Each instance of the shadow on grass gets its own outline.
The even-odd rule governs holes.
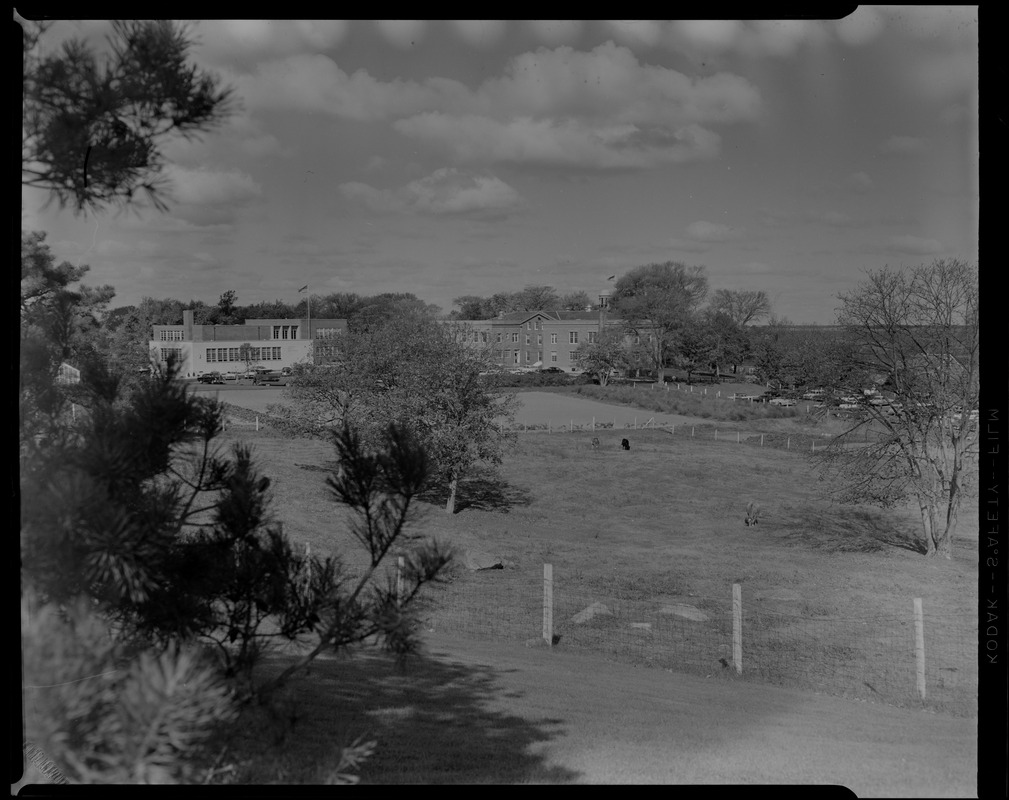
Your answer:
[[[825,512],[811,509],[798,520],[782,526],[785,539],[829,552],[876,553],[891,548],[903,549],[918,554],[925,554],[925,548],[906,522],[887,519],[875,510],[840,506],[831,506]]]
[[[490,473],[475,474],[459,481],[456,498],[456,513],[466,509],[504,513],[508,513],[513,507],[526,506],[532,502],[532,494],[527,490],[511,484],[507,481]],[[448,486],[436,485],[427,489],[420,497],[422,501],[437,505],[444,506],[448,498]]]
[[[374,752],[355,772],[365,784],[567,783],[577,781],[579,774],[564,767],[547,765],[544,757],[529,753],[533,745],[548,741],[559,732],[560,719],[531,721],[500,710],[509,695],[499,687],[492,668],[445,663],[418,655],[400,669],[390,655],[366,653],[320,659],[280,692],[269,713],[260,707],[246,709],[228,746],[227,760],[237,766],[232,782],[244,784],[324,784],[339,765],[341,749],[359,739],[377,742]],[[264,673],[282,668],[279,658],[264,665]]]

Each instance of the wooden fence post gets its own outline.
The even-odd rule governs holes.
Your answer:
[[[792,448],[792,438],[790,435],[785,441],[785,449],[787,450],[791,450]]]
[[[738,430],[737,433],[737,444],[740,443],[740,434]]]
[[[595,419],[596,418],[592,417],[591,429],[594,434],[595,431]]]
[[[761,434],[761,447],[763,447],[764,441],[764,434]]]
[[[573,420],[569,419],[569,433],[572,432],[573,432]]]
[[[741,588],[740,584],[733,584],[733,663],[738,675],[742,673],[742,619]]]
[[[552,564],[544,564],[543,583],[543,637],[546,641],[548,646],[552,647],[553,641],[553,587]]]
[[[692,426],[691,429],[691,437],[695,436],[694,435],[694,426]]]
[[[637,427],[637,417],[635,417],[634,420],[634,428],[636,431]]]
[[[921,598],[914,598],[915,634],[916,665],[917,683],[917,689],[920,699],[924,700],[926,696],[925,673],[925,655],[924,642],[922,602]]]
[[[255,429],[258,433],[259,429],[259,418],[258,414],[255,418]]]
[[[718,433],[717,429],[715,429],[714,434],[714,439],[717,440],[717,433]]]

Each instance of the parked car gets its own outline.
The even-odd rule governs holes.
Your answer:
[[[288,376],[292,375],[293,371],[292,367],[286,366],[281,369],[281,375]]]
[[[769,404],[778,406],[789,407],[796,405],[796,401],[792,399],[781,397],[775,397],[769,401]]]
[[[208,373],[204,373],[197,377],[198,382],[204,384],[224,384],[224,378],[219,372],[210,372]]]
[[[549,367],[541,370],[541,372],[546,373],[561,373],[565,372],[560,368],[556,367]]]
[[[813,389],[803,394],[801,398],[808,400],[813,400],[820,399],[825,393],[823,389]]]

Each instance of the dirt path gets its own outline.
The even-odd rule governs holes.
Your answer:
[[[484,642],[431,634],[427,652],[433,660],[493,674],[496,689],[485,710],[506,713],[548,726],[553,735],[529,747],[550,766],[572,771],[578,783],[734,783],[841,784],[863,797],[976,797],[977,721],[846,700],[743,681],[724,681],[657,670],[631,668],[586,654]]]

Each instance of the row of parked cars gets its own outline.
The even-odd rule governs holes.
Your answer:
[[[199,375],[197,381],[203,384],[216,384],[221,385],[231,382],[236,383],[241,380],[252,380],[254,384],[267,383],[285,384],[292,373],[291,367],[285,367],[278,371],[272,370],[266,367],[258,366],[243,372],[229,372],[225,373],[215,372],[206,372]]]

